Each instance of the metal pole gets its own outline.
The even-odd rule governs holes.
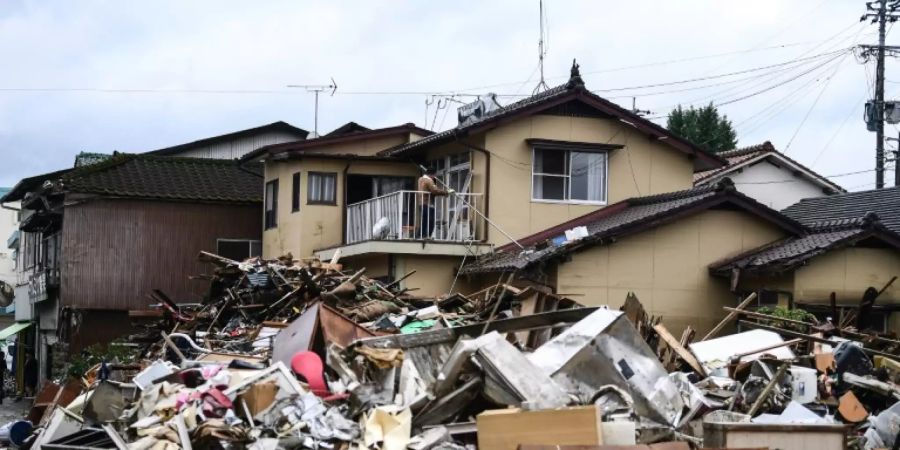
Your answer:
[[[876,189],[880,189],[884,188],[884,164],[885,160],[884,149],[884,96],[885,50],[886,16],[887,0],[880,0],[878,8],[879,44],[877,51],[876,82],[875,91],[876,137]]]
[[[319,137],[318,130],[318,108],[319,90],[315,90],[314,92],[315,96],[315,100],[314,123],[314,131],[315,137]]]
[[[894,151],[894,187],[900,187],[900,133],[898,133],[897,150]]]

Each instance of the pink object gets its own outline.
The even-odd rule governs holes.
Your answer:
[[[327,396],[329,392],[323,376],[323,363],[318,354],[310,351],[302,351],[295,354],[291,360],[291,368],[295,374],[303,377],[314,394],[321,397]]]

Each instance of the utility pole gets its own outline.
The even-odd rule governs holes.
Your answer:
[[[871,20],[872,25],[877,23],[879,28],[879,41],[877,46],[863,46],[869,52],[874,51],[876,58],[875,98],[872,102],[873,117],[868,120],[874,120],[876,136],[876,189],[884,189],[884,169],[885,165],[884,142],[884,115],[885,105],[884,101],[885,59],[885,48],[886,26],[887,22],[895,22],[898,18],[895,12],[900,5],[900,0],[874,0],[866,3],[867,13],[861,17],[860,21]],[[895,172],[895,183],[900,180],[900,176]]]
[[[287,85],[288,88],[302,88],[307,90],[307,92],[313,92],[315,97],[314,102],[314,136],[319,137],[318,128],[318,117],[319,93],[327,90],[331,90],[330,96],[333,96],[337,89],[337,85],[333,78],[331,78],[331,84],[327,85]]]

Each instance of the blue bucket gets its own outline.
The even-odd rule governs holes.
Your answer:
[[[22,420],[24,421],[18,421],[12,424],[9,429],[9,438],[10,442],[17,446],[22,445],[28,437],[32,434],[33,426],[31,422]]]

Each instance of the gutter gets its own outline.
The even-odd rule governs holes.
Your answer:
[[[21,208],[17,208],[6,205],[6,203],[0,203],[0,208],[18,212],[21,211]]]

